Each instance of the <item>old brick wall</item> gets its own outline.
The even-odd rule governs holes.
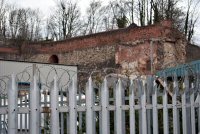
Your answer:
[[[86,49],[76,50],[64,53],[38,54],[36,54],[26,59],[26,61],[30,61],[47,63],[49,62],[49,58],[53,55],[57,55],[57,56],[59,60],[59,64],[70,65],[76,65],[82,70],[88,69],[91,70],[99,70],[108,67],[115,67],[115,45],[111,46],[108,46],[94,47]]]
[[[181,39],[176,39],[178,40],[167,40],[161,43],[162,42],[159,42],[157,52],[158,57],[157,58],[156,70],[159,70],[176,66],[180,64],[182,64],[186,62],[186,48],[187,42]]]
[[[185,61],[185,50],[186,42],[181,35],[177,30],[173,29],[170,21],[164,21],[158,24],[144,27],[128,28],[94,34],[85,36],[72,38],[62,41],[52,42],[26,43],[22,44],[20,49],[14,48],[0,48],[0,58],[5,59],[13,60],[17,60],[48,63],[50,58],[52,55],[56,56],[59,60],[59,64],[72,65],[77,65],[79,69],[87,72],[91,72],[95,70],[103,70],[107,68],[112,68],[118,72],[125,74],[147,74],[151,73],[151,57],[152,55],[153,67],[153,73],[161,69],[175,65],[169,63],[173,63],[181,61],[180,63]]]
[[[186,52],[187,62],[189,62],[195,60],[200,60],[200,47],[195,45],[189,44],[186,46]]]
[[[122,73],[139,74],[149,74],[154,73],[159,70],[175,66],[179,64],[185,63],[186,59],[186,52],[185,48],[186,46],[186,42],[180,39],[175,40],[163,39],[156,39],[151,40],[144,40],[139,42],[134,42],[127,44],[121,45],[118,47],[118,51],[116,54],[116,62],[122,66]]]
[[[155,25],[146,26],[142,27],[130,28],[121,29],[110,31],[98,33],[95,34],[78,37],[73,38],[61,41],[53,42],[49,42],[45,43],[45,42],[40,43],[36,43],[26,44],[22,47],[25,51],[30,49],[34,50],[34,54],[37,53],[43,53],[41,54],[48,53],[64,53],[76,50],[80,50],[85,49],[103,46],[115,45],[117,44],[124,43],[135,42],[143,40],[147,40],[151,38],[169,38],[173,37],[174,39],[174,35],[172,35],[172,30],[171,23],[166,23],[169,21],[164,21],[161,23],[159,23]]]
[[[149,74],[151,70],[150,59],[151,61],[151,52],[150,41],[142,41],[132,45],[133,44],[120,45],[116,54],[116,62],[121,65],[122,69],[122,73],[139,74]],[[152,48],[152,53],[153,59],[155,59],[157,55],[156,54],[157,44],[154,44]]]

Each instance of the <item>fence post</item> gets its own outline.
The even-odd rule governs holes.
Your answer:
[[[52,88],[50,93],[50,97],[51,113],[51,134],[60,134],[59,125],[59,118],[58,103],[58,91],[59,93],[58,88],[58,83],[57,78],[55,75]]]
[[[70,127],[70,134],[76,134],[77,132],[77,112],[76,107],[77,103],[76,99],[77,100],[76,98],[77,94],[77,82],[74,78],[73,76],[72,81],[69,87],[69,115],[70,125],[69,123]]]
[[[186,101],[186,92],[187,92],[189,88],[189,84],[188,75],[186,71],[185,76],[183,90],[184,90],[181,96],[182,104],[182,122],[183,134],[187,134],[188,133],[187,124],[187,116]]]
[[[78,123],[79,127],[78,130],[79,128],[79,133],[82,134],[82,112],[78,112],[79,124]],[[79,98],[78,104],[79,103],[80,106],[82,103],[82,97],[81,99],[82,95],[80,88],[78,94],[79,95],[78,99]]]
[[[200,133],[200,90],[199,92],[198,95],[199,96],[198,101],[198,133]],[[199,90],[200,89],[197,89]]]
[[[178,134],[179,130],[178,129],[178,120],[177,116],[178,118],[177,104],[177,100],[178,86],[177,77],[175,73],[174,77],[173,90],[172,102],[173,108],[173,132],[174,134]]]
[[[198,133],[200,133],[200,74],[198,70],[197,72],[197,77],[196,86],[198,93],[198,101],[197,99],[198,103],[198,109],[197,107],[198,111]],[[199,65],[199,67],[200,67],[200,66]]]
[[[109,113],[108,109],[109,103],[109,96],[107,84],[107,80],[105,77],[101,90],[101,97],[102,113],[102,123],[101,121],[102,125],[101,124],[102,128],[99,129],[102,129],[102,134],[108,134],[110,133],[109,120]]]
[[[194,103],[195,105],[194,98],[194,83],[192,83],[192,88],[191,86],[192,90],[191,88],[190,98],[191,110],[191,123],[192,133],[190,134],[196,134],[196,130],[195,119],[196,121],[195,116],[195,110]]]
[[[168,89],[166,76],[164,76],[164,85],[163,98],[162,96],[163,100],[163,122],[164,130],[164,134],[169,134],[169,122],[168,124],[169,120],[168,118],[169,114],[168,116],[168,110],[167,106],[168,102],[168,98],[167,91]]]
[[[117,84],[116,87],[116,94],[115,98],[116,102],[116,107],[115,105],[116,109],[116,133],[119,134],[123,134],[123,123],[122,125],[123,120],[123,116],[122,112],[123,114],[122,107],[122,90],[124,90],[122,86],[122,84],[121,79],[119,79]]]
[[[136,130],[135,125],[136,125],[135,122],[135,92],[134,94],[135,90],[135,86],[133,80],[131,80],[130,90],[128,91],[130,91],[129,94],[129,98],[130,112],[130,134],[135,134],[135,128]]]
[[[32,85],[31,83],[30,98],[30,112],[31,110],[30,117],[30,134],[39,134],[40,122],[39,116],[40,112],[39,97],[40,93],[39,91],[37,79],[36,75],[34,75],[33,78]]]
[[[153,112],[153,134],[158,134],[158,116],[157,101],[157,85],[155,80],[153,80],[153,91],[152,98]]]
[[[86,89],[86,133],[89,134],[94,134],[94,120],[93,105],[93,89],[92,78],[90,77],[87,84]]]
[[[18,89],[16,83],[16,79],[14,74],[12,74],[11,79],[10,78],[8,85],[9,83],[8,96],[8,133],[11,134],[16,134],[17,132],[18,123],[17,116],[17,104],[18,100],[17,95],[18,97]]]
[[[147,104],[151,104],[152,102],[152,95],[151,97],[153,90],[153,77],[150,75],[148,75],[147,79],[147,83],[146,98],[146,102]],[[153,120],[152,115],[153,114],[151,109],[147,109],[146,113],[147,111],[147,130],[148,134],[152,134],[152,118]]]
[[[141,127],[142,134],[147,134],[147,127],[146,112],[146,90],[143,82],[140,78],[138,81],[138,85],[140,93],[140,97],[141,101],[140,99],[141,103],[141,124],[139,125],[143,125]]]

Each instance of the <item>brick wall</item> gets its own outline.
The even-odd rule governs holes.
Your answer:
[[[200,60],[200,47],[195,45],[189,44],[186,46],[186,50],[187,62],[189,62],[195,60]]]
[[[0,48],[0,58],[6,59],[23,60],[28,61],[48,63],[49,59],[52,55],[56,55],[59,60],[59,64],[72,65],[78,65],[79,70],[82,70],[90,72],[96,70],[102,70],[106,68],[112,68],[117,69],[120,73],[143,74],[147,74],[151,73],[151,57],[152,55],[153,67],[153,72],[166,67],[173,65],[168,62],[173,62],[180,61],[180,58],[184,63],[185,57],[185,48],[186,42],[181,35],[177,30],[173,29],[170,21],[164,21],[158,24],[144,27],[128,28],[94,34],[85,36],[73,38],[62,41],[52,42],[47,42],[31,43],[27,44],[27,43],[22,44],[20,49],[14,48]],[[151,48],[150,42],[154,42]]]
[[[186,45],[186,42],[185,42],[180,39],[178,39],[175,41],[163,39],[158,39],[156,40],[144,40],[133,45],[134,42],[131,44],[122,45],[118,47],[118,51],[116,54],[116,62],[122,66],[122,72],[125,73],[128,69],[128,73],[135,74],[149,74],[154,73],[159,70],[175,66],[179,64],[185,63],[186,53],[185,49]]]
[[[57,55],[57,56],[59,60],[59,64],[72,65],[76,65],[80,68],[79,69],[85,70],[86,68],[91,70],[98,69],[98,70],[103,68],[110,67],[115,67],[115,45],[111,46],[104,46],[91,48],[79,50],[76,50],[64,53],[57,53],[39,54],[35,54],[29,58],[26,59],[26,61],[30,61],[47,63],[49,62],[49,58],[53,55]]]

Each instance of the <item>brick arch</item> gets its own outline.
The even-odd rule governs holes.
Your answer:
[[[59,63],[59,59],[57,55],[51,55],[48,62],[51,63]]]

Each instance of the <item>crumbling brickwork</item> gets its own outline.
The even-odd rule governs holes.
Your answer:
[[[63,41],[51,42],[26,43],[22,44],[20,49],[14,48],[10,48],[0,47],[0,59],[18,60],[47,63],[50,62],[50,57],[53,55],[58,57],[59,64],[72,65],[77,65],[79,69],[90,72],[96,70],[102,70],[108,68],[112,68],[117,71],[124,74],[145,74],[154,73],[159,70],[164,68],[173,66],[182,63],[186,62],[186,49],[187,43],[182,36],[177,30],[172,27],[171,21],[164,21],[155,25],[143,27],[132,27],[94,34],[85,36],[68,39]]]
[[[190,44],[186,46],[186,50],[187,62],[190,62],[194,60],[200,60],[200,47],[195,45]]]

